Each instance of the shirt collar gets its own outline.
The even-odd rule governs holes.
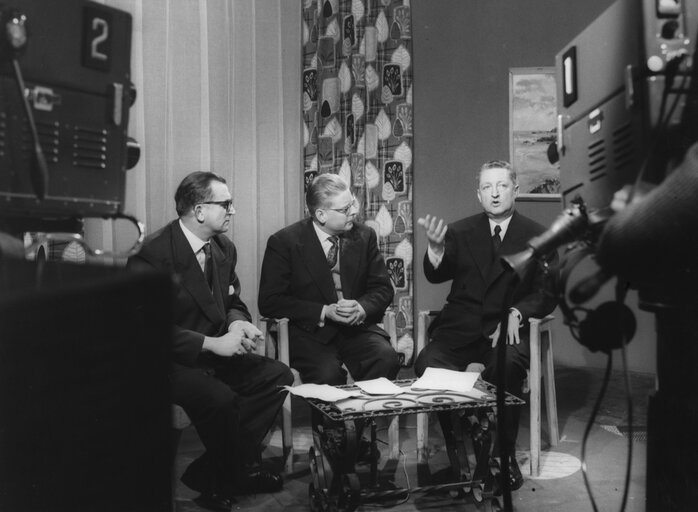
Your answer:
[[[324,231],[318,226],[316,222],[313,221],[312,224],[316,234],[321,243],[322,244],[326,243],[330,237],[334,236],[330,234],[329,234]]]
[[[180,218],[179,223],[182,230],[194,253],[196,255],[207,242],[208,241],[203,241],[190,230],[185,226]]]
[[[500,238],[503,240],[513,215],[498,223],[490,218],[488,218],[490,230],[490,235],[494,237],[494,226],[499,225],[501,229],[500,234]]]

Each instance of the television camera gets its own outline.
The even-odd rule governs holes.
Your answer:
[[[556,54],[558,105],[557,143],[548,154],[560,162],[562,196],[565,209],[544,234],[530,240],[526,251],[503,258],[517,273],[544,258],[548,251],[567,246],[558,271],[563,282],[557,291],[567,325],[578,327],[578,340],[591,349],[609,353],[616,348],[624,348],[635,330],[631,311],[622,304],[627,287],[637,288],[640,307],[655,314],[657,329],[657,390],[649,399],[647,465],[647,511],[693,511],[698,500],[698,447],[693,439],[698,428],[698,407],[693,396],[698,380],[694,367],[698,354],[698,328],[694,325],[698,307],[698,242],[694,234],[698,226],[698,96],[698,66],[695,61],[698,23],[698,2],[686,0],[618,0]],[[592,298],[612,277],[617,277],[617,301],[603,304],[580,322],[566,299],[578,305]],[[592,256],[600,266],[598,272],[579,281],[567,294],[564,278],[583,256]],[[614,333],[599,343],[597,338],[610,329]]]
[[[128,136],[129,110],[136,98],[136,91],[131,81],[130,64],[132,19],[129,13],[98,3],[86,0],[47,2],[39,0],[11,0],[0,4],[0,230],[15,236],[28,231],[81,233],[83,219],[88,217],[125,218],[135,223],[139,231],[137,247],[143,239],[143,229],[138,221],[123,213],[126,171],[137,163],[140,151],[136,142]]]

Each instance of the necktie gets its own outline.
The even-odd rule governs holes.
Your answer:
[[[499,252],[499,249],[501,245],[502,241],[500,236],[501,228],[498,224],[494,228],[494,234],[492,238],[494,253],[496,256]]]
[[[337,258],[338,250],[339,240],[337,236],[332,236],[328,238],[328,239],[332,245],[329,250],[327,256],[327,261],[330,268],[334,268],[337,262]]]
[[[206,243],[202,248],[205,257],[204,270],[204,274],[207,282],[210,288],[212,288],[213,277],[212,264],[210,243]]]

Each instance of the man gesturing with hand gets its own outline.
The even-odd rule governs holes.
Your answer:
[[[429,342],[416,358],[415,371],[419,377],[428,366],[463,371],[472,362],[484,364],[483,378],[496,384],[496,349],[502,329],[506,329],[506,347],[505,372],[508,392],[520,396],[529,363],[528,318],[545,316],[555,308],[556,302],[552,294],[546,293],[544,275],[537,265],[532,265],[520,278],[502,262],[501,256],[516,253],[525,249],[529,240],[543,232],[545,228],[515,211],[515,199],[518,193],[517,175],[507,161],[490,161],[481,166],[477,179],[477,197],[484,211],[448,225],[429,214],[417,220],[429,240],[423,266],[426,279],[432,283],[453,282],[444,307],[429,328]],[[502,449],[502,461],[509,459],[512,489],[518,489],[524,482],[513,455],[518,429],[518,408],[513,408],[507,431],[508,445]],[[550,254],[552,264],[557,255]],[[504,311],[507,325],[501,319]],[[511,297],[512,303],[504,303]]]

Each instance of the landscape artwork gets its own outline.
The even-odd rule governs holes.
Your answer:
[[[510,68],[510,156],[512,164],[517,173],[519,185],[519,199],[539,199],[558,200],[560,196],[560,172],[558,163],[550,163],[548,153],[551,145],[555,145],[557,133],[556,92],[555,72],[553,67],[537,67],[533,68]]]

